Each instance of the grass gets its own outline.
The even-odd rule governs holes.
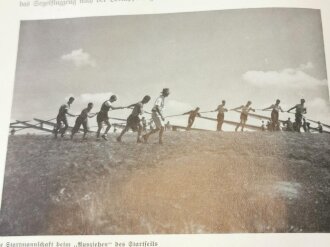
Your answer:
[[[148,144],[135,144],[135,134],[129,134],[124,137],[124,143],[115,143],[115,136],[111,136],[109,141],[96,141],[92,136],[87,142],[80,141],[78,136],[73,142],[69,140],[54,140],[49,136],[14,136],[9,139],[2,207],[0,218],[0,231],[1,235],[120,234],[222,233],[255,232],[330,232],[330,138],[327,134],[267,133],[257,132],[241,133],[188,132],[165,132],[164,145],[157,145],[156,135]]]

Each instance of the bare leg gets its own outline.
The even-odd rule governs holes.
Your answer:
[[[235,130],[236,132],[242,123],[242,120],[240,120],[240,123],[236,126]]]
[[[156,127],[157,128],[150,131],[150,132],[144,135],[143,136],[143,137],[145,144],[148,140],[149,136],[153,134],[158,132],[159,130],[160,132],[160,129]]]
[[[98,139],[100,137],[100,133],[102,128],[102,122],[98,122],[97,125],[98,123],[97,137]]]
[[[104,135],[108,135],[107,134],[111,127],[111,125],[108,119],[105,123],[106,123],[107,127],[105,131]]]
[[[121,134],[117,137],[117,141],[120,142],[121,142],[121,139],[124,134],[129,130],[129,128],[126,124],[126,127],[122,130]]]
[[[244,121],[243,120],[242,125],[241,131],[244,131],[244,128],[246,124],[246,121]]]
[[[159,144],[163,144],[162,140],[164,129],[164,127],[161,127],[159,134]]]
[[[141,135],[143,128],[142,124],[141,126],[140,124],[138,127],[138,134],[137,139],[137,143],[141,143],[142,142],[141,139]]]

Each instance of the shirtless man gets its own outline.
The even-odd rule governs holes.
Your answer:
[[[296,131],[299,132],[302,126],[302,122],[303,114],[306,114],[307,112],[307,110],[305,106],[304,107],[305,100],[303,99],[301,99],[301,103],[294,106],[287,111],[288,113],[292,110],[294,109],[296,110],[295,117],[295,121]]]
[[[250,101],[248,101],[246,105],[243,105],[239,107],[238,107],[231,110],[238,111],[236,110],[241,110],[240,121],[240,123],[236,126],[235,130],[236,132],[241,125],[241,131],[244,131],[245,124],[246,124],[249,112],[251,111],[256,112],[254,111],[256,110],[249,106],[253,103]]]
[[[151,130],[151,131],[144,135],[143,136],[144,142],[147,143],[149,137],[153,134],[159,132],[159,144],[163,144],[163,143],[162,139],[165,126],[164,125],[165,118],[163,117],[163,113],[162,113],[165,103],[165,98],[169,96],[170,92],[168,88],[164,88],[161,93],[161,94],[156,100],[152,109],[152,119],[156,126],[156,129]]]
[[[112,95],[109,100],[105,101],[102,105],[100,110],[97,115],[97,122],[98,126],[97,135],[97,139],[101,138],[100,137],[100,133],[102,128],[102,124],[104,123],[108,126],[107,127],[102,137],[104,140],[108,140],[107,138],[107,134],[111,127],[111,125],[109,121],[109,117],[108,114],[109,110],[123,109],[123,107],[115,107],[111,104],[117,100],[117,96],[116,95]]]
[[[138,102],[138,103],[127,106],[127,108],[129,108],[134,107],[132,112],[127,119],[127,122],[125,127],[122,131],[120,135],[117,137],[117,141],[120,142],[122,137],[130,128],[134,131],[138,131],[137,142],[140,143],[142,142],[140,137],[143,129],[143,126],[140,118],[143,113],[143,106],[149,102],[151,98],[149,97],[151,96],[147,95],[141,100],[143,101]]]
[[[61,137],[64,137],[64,135],[68,127],[67,115],[72,116],[70,117],[74,117],[76,116],[72,114],[67,111],[69,110],[71,105],[74,101],[75,100],[74,97],[70,97],[67,103],[60,106],[62,107],[59,108],[59,112],[56,119],[57,123],[55,128],[54,131],[55,138],[57,138],[57,134],[61,128],[63,122],[64,126],[61,131]]]
[[[190,130],[194,122],[196,117],[199,116],[197,117],[201,117],[201,114],[199,112],[200,108],[198,106],[196,109],[185,113],[182,115],[188,115],[189,113],[188,124],[186,130]]]
[[[218,111],[217,120],[217,131],[222,131],[222,127],[224,120],[224,113],[229,111],[225,108],[226,101],[224,100],[222,100],[222,104],[217,107],[218,108],[214,110],[214,112]]]
[[[275,104],[272,104],[271,106],[264,109],[262,110],[264,111],[272,109],[271,116],[271,124],[272,122],[271,129],[273,131],[280,130],[279,117],[279,111],[284,112],[280,105],[280,101],[281,100],[277,99]]]

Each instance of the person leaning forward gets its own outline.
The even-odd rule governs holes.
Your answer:
[[[67,103],[60,106],[62,107],[59,108],[59,112],[56,118],[56,126],[54,129],[54,134],[56,139],[59,131],[61,132],[61,137],[64,137],[66,131],[68,127],[67,115],[72,116],[70,117],[74,117],[76,116],[72,114],[67,111],[69,110],[71,105],[74,101],[75,100],[74,97],[70,97]],[[61,130],[62,122],[64,125],[64,126]]]
[[[128,106],[125,108],[129,108],[134,107],[132,111],[132,112],[127,119],[127,122],[125,127],[122,131],[120,135],[117,137],[117,141],[121,143],[122,137],[129,129],[131,129],[138,132],[137,140],[138,144],[142,142],[140,138],[142,131],[144,127],[142,124],[143,124],[140,118],[143,113],[143,108],[144,104],[147,104],[150,100],[151,99],[149,95],[147,95],[139,102]]]
[[[97,139],[101,138],[100,137],[100,133],[102,128],[103,123],[105,123],[107,127],[102,137],[104,140],[108,140],[107,138],[107,134],[111,127],[111,125],[109,121],[109,117],[108,114],[109,110],[123,109],[125,107],[116,107],[112,106],[112,103],[118,100],[116,95],[112,95],[109,99],[103,103],[100,110],[97,115],[97,122],[98,126],[97,135]]]

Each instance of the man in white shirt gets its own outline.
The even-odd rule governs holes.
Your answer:
[[[218,124],[217,122],[217,131],[222,131],[222,127],[224,120],[224,116],[225,112],[229,112],[228,111],[225,107],[226,101],[224,100],[222,100],[222,104],[217,107],[218,108],[213,111],[218,111],[217,120]]]
[[[163,143],[162,138],[165,127],[164,123],[165,119],[162,112],[165,104],[165,98],[169,96],[170,93],[168,88],[164,88],[161,93],[161,94],[156,100],[152,109],[152,119],[156,127],[157,128],[150,131],[150,132],[144,135],[143,136],[144,142],[147,143],[149,136],[159,131],[159,144],[161,144]]]

